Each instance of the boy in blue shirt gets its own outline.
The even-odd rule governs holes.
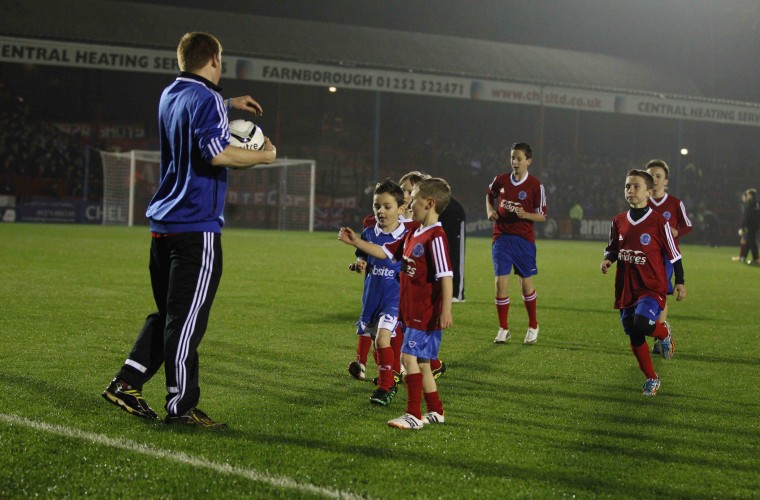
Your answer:
[[[372,404],[384,406],[389,405],[397,391],[397,386],[401,376],[393,371],[395,357],[390,340],[395,337],[399,319],[399,276],[401,263],[392,261],[387,258],[378,258],[356,250],[357,260],[349,269],[365,273],[365,277],[361,316],[358,323],[359,349],[374,336],[378,368],[377,387],[370,398]],[[387,179],[375,187],[373,198],[373,210],[376,222],[373,226],[365,228],[361,236],[362,240],[379,245],[394,241],[401,237],[409,230],[418,227],[417,223],[402,222],[399,217],[404,213],[404,193],[400,186],[391,180]],[[356,365],[361,363],[360,372],[364,376],[364,366],[359,358],[349,365],[349,372],[358,378],[354,373],[357,369]]]

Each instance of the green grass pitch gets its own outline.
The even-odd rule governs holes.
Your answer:
[[[201,349],[201,408],[232,427],[226,432],[171,428],[135,418],[106,403],[100,395],[128,353],[145,316],[153,310],[147,267],[149,236],[146,229],[63,225],[0,224],[0,498],[48,497],[311,498],[321,496],[387,498],[551,498],[563,497],[668,498],[753,498],[760,489],[760,344],[759,269],[730,261],[736,249],[683,245],[688,297],[669,306],[677,349],[673,360],[653,359],[663,384],[656,398],[641,396],[643,380],[612,305],[614,276],[599,273],[604,242],[539,241],[537,286],[540,339],[533,347],[521,343],[528,322],[516,279],[511,279],[510,344],[492,344],[497,329],[489,238],[470,238],[467,243],[466,303],[453,305],[454,327],[445,331],[441,352],[449,371],[438,381],[447,423],[414,432],[388,428],[384,422],[404,412],[405,389],[387,409],[369,405],[371,385],[351,379],[345,370],[355,350],[354,324],[360,311],[361,278],[347,270],[354,250],[336,240],[337,234],[228,230],[223,235],[225,270]],[[148,401],[163,416],[164,385],[161,371],[143,390]]]

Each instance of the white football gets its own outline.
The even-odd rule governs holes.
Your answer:
[[[265,139],[262,129],[255,124],[249,121],[241,119],[237,119],[229,122],[230,134],[230,145],[246,149],[259,150],[263,147]]]

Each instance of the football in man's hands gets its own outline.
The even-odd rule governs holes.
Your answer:
[[[258,150],[262,149],[265,141],[265,137],[261,128],[255,124],[249,121],[241,119],[237,119],[229,122],[230,134],[230,145],[246,149]]]

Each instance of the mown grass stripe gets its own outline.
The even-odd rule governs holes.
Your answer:
[[[194,456],[181,452],[163,449],[121,438],[114,438],[73,428],[31,420],[13,414],[0,414],[0,420],[11,425],[18,425],[70,438],[85,440],[101,445],[125,450],[141,454],[210,470],[220,473],[232,475],[277,487],[295,490],[324,496],[330,498],[351,499],[368,498],[351,493],[299,482],[288,477],[268,474],[252,469],[214,462],[201,457]]]

